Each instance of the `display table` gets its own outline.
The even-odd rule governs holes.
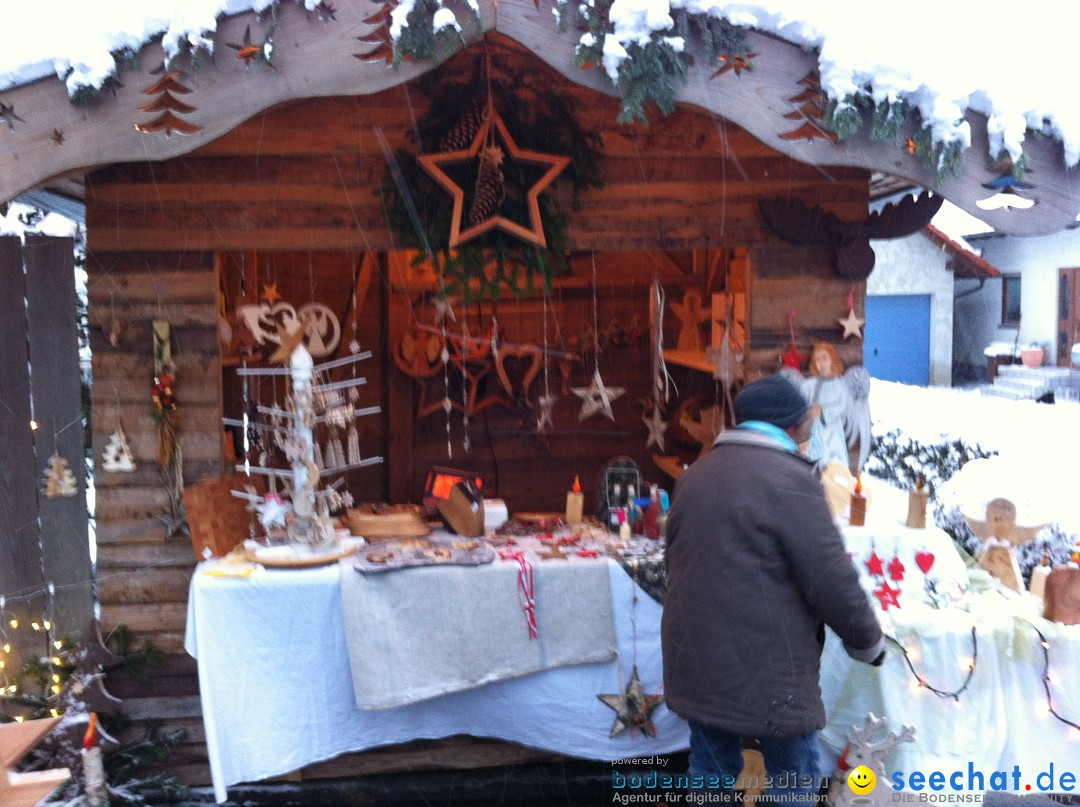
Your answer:
[[[623,692],[635,658],[642,685],[649,694],[661,688],[662,674],[659,635],[661,606],[644,594],[614,560],[600,559],[608,568],[618,656],[614,661],[553,669],[392,709],[365,712],[356,708],[344,633],[338,565],[306,570],[267,570],[257,567],[244,579],[206,575],[205,564],[196,569],[189,591],[186,650],[197,659],[208,755],[216,799],[225,801],[227,786],[284,774],[343,753],[409,741],[464,734],[501,739],[573,757],[604,760],[673,753],[688,747],[688,728],[662,705],[654,714],[655,739],[626,731],[609,739],[615,713],[595,696]],[[480,619],[489,603],[476,609]],[[416,569],[391,573],[408,576]]]
[[[361,711],[356,707],[345,640],[338,565],[300,571],[254,569],[247,578],[213,577],[202,564],[191,579],[185,648],[197,658],[207,746],[216,797],[224,801],[228,785],[284,774],[343,753],[409,741],[465,734],[506,740],[547,751],[593,760],[651,757],[687,749],[687,724],[661,706],[654,715],[655,739],[626,731],[609,739],[615,713],[596,698],[597,694],[621,693],[635,661],[646,693],[661,691],[660,605],[644,593],[615,560],[601,559],[608,569],[618,657],[609,662],[557,668],[391,709]],[[872,597],[888,633],[910,648],[912,666],[929,685],[947,692],[961,688],[973,655],[971,630],[974,626],[978,650],[975,671],[959,699],[938,697],[921,687],[895,645],[881,669],[851,662],[830,632],[823,657],[821,682],[829,723],[821,737],[830,765],[840,755],[852,726],[861,726],[868,712],[888,717],[890,729],[913,724],[917,741],[898,746],[885,757],[886,772],[983,771],[1021,770],[1035,789],[1034,776],[1050,769],[1080,773],[1080,732],[1050,716],[1043,684],[1044,656],[1036,626],[1047,638],[1053,707],[1067,719],[1080,722],[1080,688],[1074,681],[1080,666],[1080,627],[1046,623],[1036,613],[1031,597],[955,589],[967,573],[948,536],[938,529],[908,530],[897,520],[885,518],[879,501],[866,528],[843,527],[845,540],[869,593],[880,583],[865,564],[875,551],[887,566],[895,554],[906,568],[896,605],[882,611],[877,597]],[[935,578],[945,598],[936,609],[923,599],[927,577]],[[917,567],[920,551],[936,557],[929,574]]]

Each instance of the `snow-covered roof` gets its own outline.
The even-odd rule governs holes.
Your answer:
[[[1069,58],[1080,17],[1080,5],[1056,0],[1035,0],[1024,7],[1023,20],[1008,21],[973,0],[913,0],[886,8],[853,0],[726,2],[722,0],[613,0],[609,13],[612,28],[604,43],[604,66],[611,75],[637,44],[659,35],[680,48],[684,45],[671,26],[673,9],[708,14],[782,39],[791,49],[781,54],[797,70],[805,69],[792,45],[810,54],[805,63],[819,72],[821,88],[843,107],[856,92],[876,102],[907,102],[941,144],[955,143],[976,153],[969,162],[984,172],[980,183],[992,177],[994,159],[1006,152],[1013,158],[1050,153],[1033,131],[1059,145],[1056,158],[1062,169],[1080,162],[1080,106],[1073,101]],[[235,67],[234,52],[222,46],[241,41],[246,30],[229,15],[261,13],[255,44],[292,9],[335,28],[320,28],[320,36],[336,40],[347,59],[356,54],[358,37],[373,30],[372,17],[385,6],[365,0],[280,0],[110,0],[104,3],[58,0],[44,13],[25,4],[6,11],[0,35],[0,121],[14,131],[27,118],[13,93],[48,75],[62,81],[69,96],[84,88],[100,88],[117,69],[117,52],[134,53],[160,35],[160,44],[141,50],[138,69],[146,72],[179,54],[206,49],[216,52],[203,71]],[[534,3],[503,2],[496,16],[493,3],[481,0],[482,25],[524,40],[526,33],[539,41],[526,44],[551,64],[579,44],[580,33],[558,34],[550,7],[535,15]],[[744,98],[753,103],[749,88],[777,64],[758,52],[747,70],[722,77],[722,87],[708,64],[697,82],[713,95],[704,101],[691,85],[678,98],[725,114],[763,136],[739,117]],[[1075,178],[1044,174],[1035,181],[1047,201],[1053,193],[1055,230],[1080,213],[1080,190],[1074,190]],[[268,93],[266,101],[332,92],[295,72],[340,69],[341,65],[295,60],[289,88]],[[769,143],[797,158],[821,164],[817,144]],[[891,167],[875,153],[845,162],[887,171]],[[400,21],[416,0],[393,3],[393,19]],[[895,161],[899,167],[889,172],[912,179],[920,172]],[[996,211],[989,216],[997,228],[1012,222]],[[286,58],[285,48],[267,38],[265,45]],[[758,37],[750,42],[755,52],[766,48]],[[451,5],[464,20],[465,3]],[[1031,221],[1046,216],[1046,209],[1027,216]],[[591,75],[581,75],[580,83],[596,83]],[[1031,39],[1018,41],[1017,26]],[[390,83],[384,76],[373,81],[383,87]],[[971,210],[971,198],[957,202]],[[566,42],[541,53],[560,38]],[[354,75],[351,86],[364,90]],[[57,123],[54,132],[69,131]]]

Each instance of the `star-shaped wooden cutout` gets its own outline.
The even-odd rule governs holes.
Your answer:
[[[609,388],[605,386],[597,369],[589,386],[571,388],[572,393],[581,398],[583,402],[579,415],[579,421],[583,421],[600,411],[613,422],[614,416],[610,403],[624,394],[626,388],[613,387]]]
[[[270,364],[288,362],[292,353],[302,342],[305,335],[305,327],[301,322],[291,334],[284,326],[278,324],[278,336],[280,340],[279,346],[272,355],[267,359]]]
[[[452,195],[454,201],[450,236],[448,246],[452,248],[494,229],[500,229],[526,242],[546,247],[539,207],[539,196],[571,162],[568,157],[543,153],[519,148],[510,135],[504,123],[491,105],[469,149],[433,154],[421,155],[417,158],[420,165],[442,188]],[[547,168],[526,192],[529,221],[528,228],[497,214],[462,230],[465,192],[462,187],[444,171],[443,166],[453,165],[478,159],[487,142],[491,126],[510,154],[507,160],[527,163]]]
[[[779,356],[784,366],[793,368],[800,371],[802,364],[806,357],[806,354],[798,353],[797,346],[793,343],[788,351]]]
[[[651,416],[642,418],[648,430],[648,435],[645,446],[646,449],[655,444],[661,452],[665,452],[665,439],[664,434],[668,427],[668,425],[662,414],[658,405],[654,405]]]
[[[263,45],[258,45],[252,44],[250,34],[250,25],[245,30],[243,42],[242,44],[225,43],[227,47],[236,51],[236,59],[244,61],[246,66],[249,66],[259,55]]]
[[[865,563],[870,574],[874,576],[883,576],[884,572],[882,560],[874,551]]]
[[[741,54],[721,55],[717,57],[717,62],[722,65],[719,69],[710,76],[711,80],[729,71],[733,71],[737,77],[741,75],[742,70],[752,70],[750,63],[752,59],[759,55],[756,51],[742,55]]]
[[[846,317],[837,320],[844,330],[842,338],[846,339],[852,336],[863,339],[862,328],[865,323],[865,319],[857,316],[853,308],[850,308]]]
[[[271,283],[263,284],[263,290],[262,299],[271,306],[275,303],[283,299],[277,287],[277,282]]]
[[[557,399],[554,395],[546,394],[538,397],[538,412],[536,428],[537,434],[542,434],[553,428],[553,424],[552,409]]]
[[[635,666],[627,683],[625,691],[620,694],[608,694],[596,695],[602,702],[616,712],[616,717],[608,737],[613,738],[627,729],[638,729],[645,737],[654,738],[656,734],[656,728],[652,721],[653,712],[665,701],[662,695],[648,695],[644,693],[637,670]]]
[[[879,600],[883,610],[888,610],[889,606],[901,607],[898,598],[901,590],[892,588],[887,582],[883,582],[880,588],[872,592]]]
[[[0,102],[0,120],[7,124],[10,130],[14,131],[14,121],[17,120],[20,122],[25,123],[23,119],[14,113],[13,104],[11,105]]]

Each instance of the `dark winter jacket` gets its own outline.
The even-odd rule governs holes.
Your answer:
[[[686,469],[675,488],[668,521],[667,590],[662,619],[664,690],[667,706],[680,716],[740,734],[758,736],[786,736],[819,730],[826,723],[819,685],[819,665],[826,623],[844,642],[850,656],[871,663],[884,649],[883,635],[832,518],[819,480],[808,460],[785,450],[768,435],[738,429],[722,433],[711,452]]]

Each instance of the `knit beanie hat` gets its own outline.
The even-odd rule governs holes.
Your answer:
[[[778,373],[755,381],[745,386],[736,396],[733,403],[735,418],[737,423],[749,420],[763,421],[785,429],[800,423],[808,409],[808,405],[801,393],[787,378]]]

